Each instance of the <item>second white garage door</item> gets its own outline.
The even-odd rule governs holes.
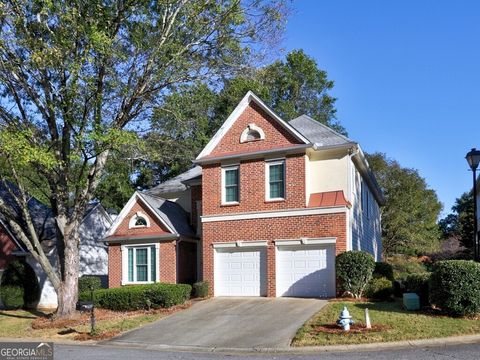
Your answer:
[[[215,296],[266,296],[266,254],[265,249],[238,249],[226,248],[224,249],[215,249],[215,270],[214,268],[215,276]]]
[[[277,296],[308,297],[335,297],[335,246],[330,245],[314,245],[280,246],[277,247],[276,273],[277,279],[276,285],[277,291]]]

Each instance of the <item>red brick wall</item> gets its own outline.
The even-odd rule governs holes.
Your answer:
[[[161,241],[160,246],[159,255],[157,252],[157,258],[160,262],[160,282],[171,283],[176,283],[176,269],[177,265],[176,250],[176,240],[169,241]],[[120,287],[122,282],[122,261],[121,244],[110,244],[108,248],[109,264],[109,269],[108,276],[110,288],[116,287]]]
[[[0,269],[4,269],[13,258],[14,260],[14,256],[10,255],[12,254],[10,253],[16,249],[16,245],[15,244],[5,230],[1,224],[0,226]]]
[[[117,237],[123,236],[146,235],[157,235],[164,234],[169,232],[161,222],[151,212],[148,208],[141,203],[137,202],[132,208],[128,214],[117,228],[115,232],[112,236]],[[149,218],[150,223],[150,227],[137,228],[133,228],[129,229],[129,222],[132,216],[134,216],[136,212],[141,212]]]
[[[338,254],[346,250],[346,213],[338,213],[336,214],[314,215],[306,216],[260,219],[214,222],[203,223],[203,274],[204,280],[210,281],[212,294],[214,286],[214,250],[212,246],[212,242],[232,242],[242,240],[246,241],[251,240],[268,240],[267,259],[267,295],[272,297],[276,295],[275,282],[275,253],[274,240],[285,239],[298,239],[304,237],[312,238],[323,237],[337,237],[336,252]]]
[[[203,215],[207,215],[231,213],[258,211],[268,211],[293,208],[302,208],[306,207],[305,193],[305,162],[304,155],[291,155],[286,158],[286,197],[284,201],[276,201],[270,202],[265,200],[265,194],[266,190],[265,181],[265,159],[244,161],[240,165],[240,201],[238,205],[221,205],[221,168],[219,164],[209,165],[203,167]]]
[[[231,128],[227,132],[216,147],[209,156],[214,156],[234,152],[248,152],[260,150],[264,150],[293,145],[302,143],[296,139],[280,125],[262,110],[259,106],[252,102],[238,118]],[[248,142],[244,143],[240,143],[240,136],[247,126],[252,123],[261,128],[265,134],[265,139],[263,140]]]

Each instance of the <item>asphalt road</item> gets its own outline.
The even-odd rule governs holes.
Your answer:
[[[105,359],[124,360],[213,360],[221,359],[236,360],[288,360],[292,359],[297,360],[328,360],[332,359],[339,360],[401,360],[405,359],[424,360],[436,359],[437,360],[449,359],[476,360],[480,358],[480,342],[479,344],[459,345],[455,345],[443,347],[395,349],[387,350],[349,353],[345,352],[322,352],[306,354],[237,354],[176,352],[113,347],[107,346],[95,346],[55,345],[55,360],[83,360],[90,359],[101,360]]]

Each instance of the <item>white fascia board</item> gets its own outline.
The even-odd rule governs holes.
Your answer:
[[[307,245],[317,245],[332,244],[336,244],[337,237],[326,237],[324,238],[311,238],[289,239],[283,239],[275,240],[274,242],[276,246],[280,246]]]
[[[120,213],[115,219],[112,225],[105,236],[105,238],[113,235],[118,227],[126,217],[129,213],[132,208],[137,201],[137,200],[141,200],[142,202],[160,222],[173,234],[177,233],[169,226],[165,222],[147,202],[143,198],[140,193],[136,191],[131,197],[127,203],[123,208]]]
[[[314,208],[309,208],[293,209],[283,210],[268,212],[255,212],[219,215],[202,216],[201,219],[202,223],[222,221],[247,220],[252,219],[272,218],[317,215],[325,214],[344,213],[349,209],[345,206],[334,206],[336,207]]]
[[[223,124],[197,157],[196,160],[200,159],[210,154],[239,117],[253,100],[258,105],[268,114],[273,118],[283,127],[295,136],[299,140],[306,144],[311,143],[306,138],[290,125],[276,114],[259,98],[252,91],[248,91],[244,98],[239,103]]]

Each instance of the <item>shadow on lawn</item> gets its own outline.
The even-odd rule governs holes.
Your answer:
[[[9,317],[27,319],[35,319],[39,317],[48,317],[51,315],[35,309],[21,309],[24,311],[31,314],[32,315],[20,314],[19,314],[15,311],[0,311],[0,316],[4,316]]]

